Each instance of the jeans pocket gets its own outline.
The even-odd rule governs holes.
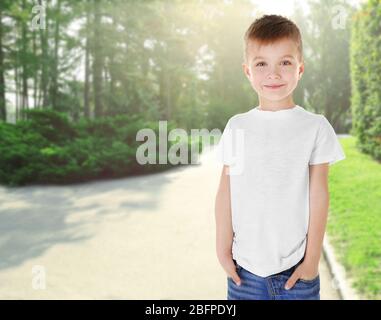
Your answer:
[[[319,281],[320,279],[320,274],[319,274],[314,278],[309,280],[305,279],[298,278],[300,279],[297,280],[303,283],[310,284],[312,284]]]

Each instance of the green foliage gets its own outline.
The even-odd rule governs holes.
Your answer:
[[[28,110],[24,110],[23,113],[27,116],[26,120],[20,121],[18,122],[18,126],[22,127],[27,132],[35,132],[39,134],[51,142],[56,144],[60,143],[63,144],[72,139],[76,136],[76,132],[72,127],[66,115],[50,109],[41,110],[39,109],[32,109]]]
[[[136,160],[136,150],[144,142],[136,141],[136,133],[143,128],[152,129],[156,136],[156,144],[158,149],[159,126],[158,122],[151,122],[144,120],[138,115],[122,115],[111,117],[99,118],[95,120],[81,119],[77,124],[71,124],[64,114],[51,110],[34,110],[28,112],[28,120],[20,121],[16,124],[0,123],[0,183],[12,186],[38,183],[43,184],[53,183],[57,184],[81,182],[95,179],[119,177],[163,170],[169,168],[173,164],[154,164],[140,165]],[[188,144],[188,159],[189,163],[192,144],[201,143],[188,137],[184,143]],[[175,123],[169,122],[167,132],[175,127]],[[173,146],[176,142],[168,142],[167,148]]]
[[[350,77],[349,54],[351,16],[354,9],[350,2],[338,0],[308,0],[310,11],[306,12],[301,5],[297,4],[293,19],[301,30],[303,41],[305,64],[305,71],[294,95],[294,100],[313,112],[324,114],[334,127],[337,133],[347,133],[351,128],[350,113],[350,100],[351,90]]]
[[[360,152],[356,146],[357,137],[339,139],[348,158],[344,161],[332,167],[330,175],[330,212],[328,217],[327,230],[330,241],[335,248],[339,262],[343,265],[354,286],[363,299],[381,299],[381,248],[380,244],[381,234],[381,175],[380,164],[369,156]]]
[[[352,133],[358,136],[358,146],[362,151],[371,155],[376,159],[381,160],[381,93],[380,89],[381,77],[381,26],[379,22],[381,19],[381,5],[380,1],[374,0],[369,0],[354,17],[353,21],[351,45],[351,65],[352,99],[351,97],[353,124]]]

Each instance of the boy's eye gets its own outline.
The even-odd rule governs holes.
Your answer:
[[[291,62],[288,60],[284,60],[283,62],[282,60],[282,64],[286,65],[290,64],[288,65],[291,65]],[[260,62],[256,64],[257,67],[261,67],[265,65],[265,62]]]

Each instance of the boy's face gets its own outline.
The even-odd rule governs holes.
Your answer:
[[[292,102],[292,94],[296,87],[304,70],[304,64],[299,61],[297,46],[293,40],[289,39],[282,39],[271,44],[259,46],[259,43],[251,40],[248,45],[248,64],[244,63],[242,64],[245,75],[247,76],[253,88],[257,92],[261,106],[289,106]]]

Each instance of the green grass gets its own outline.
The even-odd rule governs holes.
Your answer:
[[[336,255],[339,261],[345,268],[348,275],[353,281],[353,286],[364,299],[381,299],[381,164],[367,155],[360,153],[356,146],[356,137],[340,138],[340,140],[347,158],[330,167],[329,183],[330,195],[330,209],[327,227],[327,234],[335,250]]]

